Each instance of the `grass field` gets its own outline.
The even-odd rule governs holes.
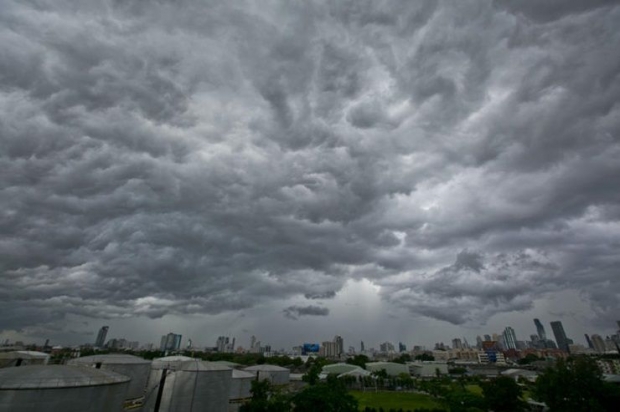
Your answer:
[[[477,395],[478,395],[482,396],[483,392],[481,387],[478,385],[466,385],[465,388],[469,391]]]
[[[359,409],[362,410],[366,407],[377,408],[382,407],[385,411],[391,408],[409,410],[414,410],[417,408],[439,408],[442,406],[428,395],[415,393],[397,392],[368,392],[352,391],[351,394],[359,401]]]

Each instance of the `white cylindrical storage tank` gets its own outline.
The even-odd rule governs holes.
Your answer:
[[[46,365],[49,361],[50,355],[46,353],[34,351],[12,351],[8,352],[0,352],[0,368],[17,366],[34,365]]]
[[[131,379],[126,400],[141,398],[144,394],[151,367],[152,362],[136,356],[123,354],[106,354],[99,355],[89,356],[73,359],[67,363],[71,365],[92,367],[102,369],[109,370],[128,377]]]
[[[40,411],[61,412],[119,412],[123,410],[123,405],[129,384],[129,378],[109,371],[74,366],[60,365],[43,366],[39,365],[26,366],[0,369],[0,412],[36,412]]]
[[[251,386],[252,382],[255,378],[255,375],[249,372],[233,369],[232,376],[229,399],[230,406],[229,407],[229,412],[237,411],[240,405],[251,397]]]
[[[144,404],[143,411],[148,412],[155,412],[159,400],[159,412],[176,412],[197,411],[228,412],[230,387],[232,378],[232,369],[227,367],[198,360],[182,361],[171,361],[159,359],[153,361]]]
[[[260,380],[269,380],[272,384],[277,385],[284,385],[290,383],[290,371],[289,369],[274,365],[269,365],[265,364],[263,365],[257,365],[245,368],[244,371],[251,373]]]

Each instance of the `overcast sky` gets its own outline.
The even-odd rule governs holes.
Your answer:
[[[343,335],[346,346],[374,346],[385,340],[425,345],[514,327],[521,341],[536,331],[531,318],[540,317],[550,333],[549,321],[562,319],[568,336],[583,344],[583,333],[613,333],[620,304],[620,5],[613,1],[256,1],[122,1],[0,0],[0,338],[63,344],[93,342],[98,328],[110,324],[109,336],[156,343],[162,333],[178,332],[198,345],[214,345],[218,335],[227,334],[247,348],[251,334],[276,348]]]

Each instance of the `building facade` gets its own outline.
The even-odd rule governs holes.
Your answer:
[[[105,326],[101,327],[98,333],[95,344],[95,347],[101,348],[104,346],[107,335],[109,328],[108,326]]]
[[[562,324],[561,321],[554,321],[550,323],[550,324],[559,349],[569,352],[569,345],[573,344],[573,341],[567,337]]]

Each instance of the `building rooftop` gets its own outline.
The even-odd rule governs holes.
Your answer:
[[[289,369],[275,365],[264,364],[262,365],[257,365],[248,367],[243,369],[243,370],[248,371],[289,371]]]
[[[86,363],[121,364],[150,364],[151,361],[135,356],[126,354],[102,354],[100,355],[87,356],[74,359],[69,362],[74,363]]]
[[[128,382],[130,378],[105,370],[75,366],[61,365],[30,365],[18,367],[0,369],[0,389],[28,389],[61,388],[91,386],[114,384]]]

